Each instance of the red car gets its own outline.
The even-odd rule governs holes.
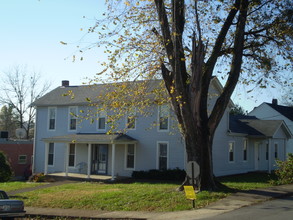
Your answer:
[[[0,190],[0,218],[3,219],[12,219],[22,217],[24,217],[26,212],[24,209],[24,205],[23,201],[19,200],[10,200],[8,196],[4,191]]]

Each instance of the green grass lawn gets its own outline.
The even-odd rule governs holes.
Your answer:
[[[18,194],[19,198],[23,199],[26,206],[41,207],[62,208],[85,209],[108,211],[175,211],[192,209],[192,202],[186,199],[184,192],[175,191],[181,183],[145,183],[141,182],[129,183],[112,184],[89,182],[76,182],[37,190],[25,193]],[[199,208],[203,207],[210,203],[225,197],[235,190],[247,190],[262,187],[267,187],[271,186],[269,182],[274,177],[267,174],[247,174],[220,178],[221,182],[231,189],[224,189],[218,192],[211,192],[203,191],[197,194],[196,206]],[[7,183],[8,185],[13,183]]]
[[[42,184],[48,184],[46,183],[37,183],[27,182],[17,181],[14,181],[10,182],[0,182],[0,190],[8,191],[12,191],[20,189],[33,187],[38,186]]]

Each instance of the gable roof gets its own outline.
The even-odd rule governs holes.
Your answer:
[[[32,103],[32,106],[59,106],[88,105],[92,101],[96,103],[99,97],[109,92],[113,92],[117,90],[123,86],[131,87],[132,91],[136,88],[143,84],[145,85],[145,90],[148,95],[140,98],[144,98],[147,99],[151,98],[150,92],[156,89],[160,88],[162,80],[150,80],[148,81],[138,81],[118,83],[98,84],[91,85],[71,86],[61,86],[56,88],[43,96]],[[132,95],[126,94],[124,95],[128,96],[130,100]],[[156,95],[152,95],[154,100],[155,96]]]
[[[278,112],[292,121],[293,121],[293,107],[284,106],[275,104],[267,103],[265,104],[269,105],[272,108]]]
[[[285,131],[286,135],[291,138],[292,136],[291,132],[290,131],[283,120],[261,120],[255,117],[256,116],[236,115],[230,115],[229,119],[229,128],[232,133],[240,134],[248,136],[261,137],[273,137],[276,133],[281,127],[286,130]]]
[[[254,128],[250,126],[246,123],[241,120],[247,119],[246,120],[250,119],[251,120],[259,120],[254,116],[236,115],[230,115],[229,120],[229,128],[230,132],[234,133],[241,134],[248,136],[252,136],[265,137],[265,135],[259,131]]]

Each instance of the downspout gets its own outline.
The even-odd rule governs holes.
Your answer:
[[[35,123],[34,134],[33,149],[33,153],[32,168],[32,174],[36,173],[35,172],[35,153],[36,153],[35,151],[37,135],[37,120],[38,114],[37,114],[38,112],[36,107]]]

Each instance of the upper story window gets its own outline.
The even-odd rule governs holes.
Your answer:
[[[71,106],[73,107],[69,107],[69,130],[76,130],[77,126],[77,107],[75,106]]]
[[[56,108],[54,107],[49,107],[48,110],[48,118],[49,130],[55,130],[56,126]]]
[[[104,130],[102,131],[106,130],[106,112],[104,111],[102,111],[98,113],[97,124],[97,129],[100,130]]]
[[[229,162],[234,162],[234,156],[235,146],[235,142],[229,142]]]
[[[135,129],[136,127],[136,110],[133,106],[133,108],[130,108],[129,112],[128,110],[126,121],[127,119],[126,124],[126,128],[131,129]]]
[[[243,145],[243,161],[247,161],[247,149],[248,145],[247,147],[248,143],[247,139],[245,139]]]
[[[169,129],[169,116],[170,110],[169,105],[160,105],[159,107],[158,105],[159,114],[158,112],[159,116],[159,130],[164,131],[170,130]]]

